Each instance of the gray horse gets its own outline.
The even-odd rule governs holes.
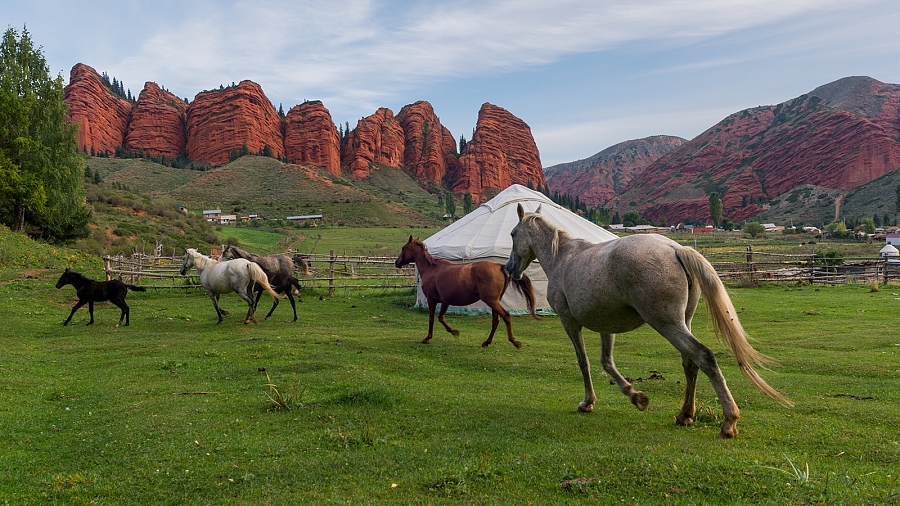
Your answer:
[[[219,324],[223,322],[223,315],[229,315],[219,307],[218,300],[220,295],[235,292],[248,304],[248,312],[244,321],[245,325],[250,322],[259,323],[254,315],[256,303],[251,295],[254,286],[259,283],[272,297],[275,301],[279,300],[279,295],[270,287],[267,277],[259,265],[244,259],[236,259],[228,261],[220,261],[204,255],[193,248],[187,248],[183,257],[183,262],[180,271],[181,275],[186,275],[191,268],[196,268],[200,274],[201,284],[212,301],[216,310]]]
[[[695,392],[698,370],[702,370],[710,379],[723,410],[724,422],[718,437],[731,438],[736,436],[740,411],[729,390],[712,351],[692,335],[690,325],[701,293],[712,317],[714,331],[731,349],[741,370],[762,393],[786,405],[793,405],[763,380],[754,370],[754,366],[764,367],[775,362],[751,347],[727,293],[712,266],[696,251],[657,234],[640,234],[598,244],[575,238],[540,216],[540,206],[535,213],[526,213],[520,203],[518,207],[519,222],[512,231],[513,247],[506,267],[513,277],[521,276],[528,265],[537,258],[548,277],[547,298],[573,344],[584,381],[585,395],[577,410],[591,412],[596,399],[582,333],[584,327],[601,333],[602,349],[601,364],[620,389],[640,411],[646,409],[649,400],[643,392],[635,390],[616,368],[613,359],[614,334],[634,330],[646,322],[681,352],[686,382],[684,404],[675,419],[678,425],[692,425],[695,415]]]
[[[248,252],[236,246],[227,245],[218,259],[223,260],[229,260],[237,258],[242,258],[258,264],[269,277],[277,274],[286,277],[292,275],[296,265],[304,274],[309,275],[309,270],[308,263],[299,255],[290,256],[286,254],[258,255]]]

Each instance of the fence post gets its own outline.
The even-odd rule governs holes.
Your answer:
[[[329,280],[329,297],[334,297],[335,285],[335,268],[336,258],[334,249],[330,249],[330,257]]]
[[[749,278],[749,281],[752,285],[755,281],[753,259],[752,246],[747,246],[746,256],[747,270]]]
[[[106,281],[112,280],[111,279],[110,273],[111,267],[110,257],[104,257],[105,267]]]

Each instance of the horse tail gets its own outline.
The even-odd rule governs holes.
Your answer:
[[[249,261],[248,266],[248,271],[252,280],[259,284],[272,296],[273,300],[277,301],[282,298],[273,290],[268,281],[268,278],[265,273],[258,264]]]
[[[530,278],[526,275],[524,273],[520,279],[513,278],[507,269],[505,264],[501,264],[501,268],[505,281],[505,286],[509,285],[511,281],[514,288],[526,301],[527,308],[531,316],[536,320],[540,320],[536,313],[536,298],[534,288]]]
[[[299,267],[301,271],[302,271],[304,275],[310,275],[309,264],[306,260],[301,257],[297,256],[296,258],[300,263]]]
[[[536,298],[533,285],[529,277],[523,274],[520,279],[512,278],[512,284],[518,293],[525,298],[528,310],[531,316],[536,320],[540,320],[536,313]]]
[[[748,341],[748,336],[740,323],[735,309],[721,281],[712,265],[699,253],[691,248],[684,247],[676,250],[676,256],[690,278],[698,284],[712,318],[713,329],[718,339],[728,345],[734,354],[739,367],[743,374],[750,379],[760,392],[787,406],[794,406],[791,402],[764,381],[755,370],[754,366],[765,368],[777,364],[775,360],[755,350]]]
[[[142,286],[139,286],[127,284],[125,286],[129,289],[133,291],[144,292],[146,291],[146,288]]]

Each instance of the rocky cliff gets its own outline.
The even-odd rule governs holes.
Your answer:
[[[716,190],[723,199],[724,216],[736,221],[745,219],[759,212],[768,202],[801,185],[808,184],[834,189],[849,190],[900,167],[900,86],[882,83],[867,77],[851,77],[831,83],[800,97],[777,105],[754,108],[735,113],[651,165],[611,203],[621,214],[634,208],[656,223],[666,216],[668,223],[686,220],[708,220],[708,194]]]
[[[285,118],[284,133],[284,145],[286,158],[292,163],[313,165],[325,170],[330,173],[337,175],[341,174],[340,138],[329,111],[324,106],[321,101],[309,101],[290,109]]]
[[[236,86],[199,93],[187,109],[187,134],[186,151],[189,159],[206,161],[214,165],[223,165],[229,162],[232,151],[241,149],[245,145],[251,153],[263,153],[267,145],[272,157],[284,157],[284,143],[282,131],[282,120],[258,84],[251,81],[243,81]]]
[[[610,147],[586,159],[555,165],[544,169],[544,174],[551,192],[558,192],[578,197],[581,201],[592,207],[605,206],[611,199],[624,190],[631,180],[640,175],[647,166],[685,143],[684,139],[671,136],[654,136],[648,138],[626,141]]]
[[[485,102],[480,109],[473,139],[467,143],[459,160],[459,168],[453,179],[452,190],[458,194],[470,192],[478,203],[482,201],[496,190],[502,190],[513,184],[529,185],[534,188],[546,186],[538,149],[535,143],[529,126],[523,121],[502,108]]]
[[[540,168],[540,156],[528,125],[500,107],[485,103],[480,110],[474,136],[461,156],[457,154],[456,139],[440,122],[430,103],[421,101],[405,106],[396,117],[390,109],[382,108],[359,122],[342,143],[328,110],[319,101],[307,102],[291,109],[282,120],[258,84],[245,80],[238,85],[199,93],[190,105],[151,82],[147,82],[133,110],[130,103],[113,95],[96,72],[86,65],[78,64],[71,71],[71,81],[65,92],[71,120],[80,124],[79,147],[114,153],[120,146],[131,152],[141,152],[173,158],[181,155],[216,166],[229,164],[233,153],[262,153],[301,164],[315,166],[336,175],[345,171],[354,178],[365,178],[380,165],[404,169],[423,183],[430,181],[450,185],[456,194],[471,192],[477,202],[514,183],[547,186]]]
[[[419,101],[402,108],[396,117],[403,129],[405,142],[403,168],[420,180],[429,180],[441,183],[448,173],[456,173],[458,169],[458,163],[456,142],[449,130],[441,124],[430,103],[425,101]]]
[[[367,177],[373,169],[373,164],[381,164],[393,167],[401,167],[404,159],[404,131],[390,109],[380,108],[373,115],[360,119],[356,128],[349,133],[342,155],[342,161],[346,170],[356,179],[361,179]]]
[[[155,155],[161,155],[171,159],[184,154],[186,143],[185,121],[188,104],[174,95],[162,89],[155,82],[147,82],[141,92],[132,112],[131,118],[124,141],[125,150],[131,152],[141,151]]]
[[[79,150],[87,149],[88,153],[114,152],[117,147],[122,147],[131,114],[132,106],[128,101],[117,96],[107,87],[102,78],[92,67],[80,63],[71,68],[69,85],[64,89],[64,101],[69,105],[68,116],[70,121],[79,125],[77,137]]]

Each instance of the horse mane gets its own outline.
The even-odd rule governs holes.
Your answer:
[[[431,255],[427,248],[421,240],[416,239],[415,244],[420,245],[424,258],[428,265],[433,266],[437,264],[437,260]]]
[[[531,223],[535,223],[543,227],[553,231],[553,238],[551,244],[551,252],[554,258],[557,256],[561,240],[570,239],[574,237],[568,232],[558,227],[544,218],[539,214],[533,213],[521,219],[524,222]]]
[[[75,271],[69,270],[68,273],[73,277],[77,279],[78,281],[87,282],[93,281],[92,279],[80,273]]]

